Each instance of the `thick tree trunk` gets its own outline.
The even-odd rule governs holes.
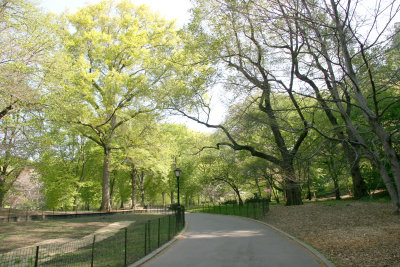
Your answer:
[[[283,169],[284,185],[284,191],[286,198],[286,204],[287,206],[296,205],[301,205],[303,204],[301,194],[301,187],[296,177],[292,161],[286,160],[281,168]]]
[[[104,156],[103,169],[102,190],[102,200],[100,210],[103,211],[109,211],[111,210],[110,197],[110,168],[111,154],[111,150],[109,147],[105,147],[104,150],[105,154]]]
[[[286,181],[285,185],[285,189],[284,189],[286,197],[286,206],[297,205],[301,205],[303,204],[301,196],[301,188],[299,183],[298,182],[294,182],[289,180],[290,181]]]
[[[368,196],[368,192],[366,186],[366,184],[362,176],[361,171],[359,164],[360,158],[358,154],[359,148],[357,147],[353,147],[345,141],[343,144],[344,151],[350,166],[350,173],[352,178],[353,190],[354,198],[359,199],[363,197]],[[350,130],[347,130],[347,134],[349,137],[350,141],[355,141],[353,135]]]

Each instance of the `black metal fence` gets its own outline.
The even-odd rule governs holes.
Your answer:
[[[19,266],[17,267],[34,266],[115,266],[126,266],[135,262],[148,254],[170,240],[183,228],[185,223],[184,214],[184,209],[180,212],[176,211],[171,214],[139,224],[133,224],[121,229],[114,231],[107,231],[94,235],[87,236],[79,240],[64,243],[54,244],[50,244],[19,249],[0,255],[0,267]]]
[[[243,205],[233,204],[205,204],[188,208],[188,211],[195,212],[211,213],[218,214],[233,215],[247,217],[257,219],[263,218],[269,210],[269,200],[258,200],[260,201],[255,201],[244,203]]]
[[[84,211],[54,211],[45,210],[47,211],[25,209],[25,210],[9,208],[0,208],[0,223],[20,222],[34,220],[57,219],[62,219],[67,218],[89,216],[98,216],[128,213],[136,213],[140,214],[145,213],[165,213],[170,211],[163,206],[159,207],[155,206],[144,209],[129,209],[115,210],[107,212],[99,212],[98,210],[88,211],[84,210]]]

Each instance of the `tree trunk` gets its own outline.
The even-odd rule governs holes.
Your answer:
[[[145,196],[144,179],[145,175],[143,170],[142,169],[139,179],[139,184],[141,196],[141,206],[144,207],[145,205]]]
[[[301,196],[301,188],[299,183],[298,182],[290,181],[286,181],[285,186],[285,190],[284,188],[286,199],[286,206],[297,205],[301,205],[303,204]]]
[[[255,179],[255,183],[258,191],[259,197],[262,198],[262,192],[259,184],[259,180],[257,176]]]
[[[131,200],[132,204],[131,205],[131,209],[135,209],[137,204],[136,201],[137,182],[137,171],[134,164],[131,165],[131,170],[130,174],[131,178]]]
[[[284,164],[281,167],[283,171],[284,183],[284,193],[286,197],[286,206],[297,205],[301,205],[303,204],[301,194],[301,188],[300,184],[297,180],[293,166],[292,161],[290,161],[286,160]]]
[[[103,211],[109,211],[111,210],[110,199],[110,170],[111,152],[111,148],[109,147],[105,147],[104,150],[105,155],[104,156],[103,169],[102,190],[102,201],[100,210]]]
[[[164,208],[166,205],[166,201],[165,196],[166,194],[163,190],[162,195],[162,202],[164,204],[162,204]]]
[[[386,166],[382,164],[382,160],[374,148],[375,152],[371,153],[375,162],[379,169],[382,177],[391,197],[396,213],[400,213],[400,163],[394,148],[390,141],[390,136],[389,136],[380,122],[378,107],[377,103],[374,111],[369,107],[367,101],[362,92],[359,80],[353,65],[353,58],[350,54],[350,49],[348,44],[349,40],[344,30],[346,25],[342,23],[338,9],[338,4],[334,0],[330,0],[333,13],[332,16],[335,24],[335,28],[343,57],[343,66],[346,71],[346,76],[348,76],[353,86],[352,91],[352,95],[359,106],[373,133],[377,136],[383,147],[383,151],[388,161],[395,182],[393,183],[389,176],[387,176]],[[372,98],[376,103],[375,85],[372,76],[370,72],[370,85],[373,93]],[[366,52],[361,45],[360,50],[362,57]],[[358,131],[353,129],[355,136],[360,133]],[[364,62],[367,67],[368,61],[363,57]],[[361,137],[356,139],[362,139]]]
[[[6,188],[5,178],[4,177],[3,170],[0,170],[0,207],[2,208],[4,207],[5,195],[7,191]]]
[[[239,189],[236,188],[236,190],[234,187],[234,191],[237,196],[238,200],[240,206],[243,206],[243,201],[240,194]]]
[[[175,203],[174,196],[174,191],[172,191],[170,192],[171,204],[174,204]]]
[[[334,187],[335,195],[336,200],[341,200],[340,191],[337,177],[332,177],[334,183]]]

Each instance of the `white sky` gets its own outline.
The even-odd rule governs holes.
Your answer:
[[[176,19],[179,27],[189,21],[190,17],[189,9],[192,7],[190,0],[130,0],[135,4],[139,5],[144,4],[148,5],[154,12],[157,12],[163,17],[170,20]],[[45,10],[59,14],[67,9],[71,12],[74,12],[79,8],[84,6],[88,4],[92,4],[100,2],[102,0],[37,0],[39,3]]]
[[[170,20],[176,20],[177,27],[181,27],[190,20],[190,14],[189,10],[192,6],[190,0],[130,0],[136,5],[144,4],[150,7],[150,9],[159,14],[163,17]],[[72,13],[88,4],[94,4],[99,2],[102,0],[36,0],[42,8],[43,7],[46,11],[59,14],[67,10]],[[215,130],[208,128],[189,119],[182,118],[181,116],[173,116],[167,120],[171,122],[181,123],[186,125],[193,130],[203,132],[214,132]],[[219,102],[214,106],[215,111],[211,114],[219,114],[212,117],[209,123],[221,123],[224,117],[225,109]]]

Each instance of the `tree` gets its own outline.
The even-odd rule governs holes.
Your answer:
[[[388,42],[384,34],[393,20],[400,10],[399,4],[394,1],[378,2],[369,23],[359,21],[361,17],[359,3],[352,3],[348,1],[330,1],[324,3],[302,0],[300,10],[294,18],[295,24],[301,26],[302,37],[306,40],[306,53],[310,55],[311,62],[303,63],[305,68],[312,68],[315,77],[321,78],[324,82],[327,90],[345,124],[350,137],[349,142],[359,146],[367,157],[376,165],[391,197],[397,213],[400,213],[400,163],[391,137],[396,131],[388,132],[384,125],[384,116],[391,106],[398,103],[398,95],[393,95],[388,100],[385,92],[393,87],[387,81],[394,77],[393,72],[388,72],[382,77],[380,70],[379,58],[383,55],[377,51],[386,51],[378,48]],[[357,109],[363,117],[352,118],[348,112],[349,108]],[[364,135],[363,130],[373,134],[368,136]],[[321,11],[311,13],[311,9]],[[363,35],[362,30],[368,33]],[[381,150],[384,156],[379,155]],[[392,175],[394,183],[390,180]],[[390,172],[386,171],[389,166]]]
[[[77,13],[67,16],[68,28],[73,30],[66,32],[64,40],[65,54],[60,56],[67,64],[62,66],[62,70],[68,69],[72,70],[61,75],[62,81],[55,80],[60,85],[53,89],[52,95],[54,102],[53,108],[62,115],[55,119],[69,123],[85,136],[100,146],[104,150],[102,189],[102,199],[101,210],[110,210],[110,174],[111,152],[115,147],[116,130],[124,124],[141,114],[154,111],[157,107],[157,100],[161,96],[162,81],[168,77],[169,70],[169,57],[173,54],[176,38],[173,23],[168,22],[149,12],[145,6],[137,7],[127,1],[116,3],[112,1],[102,1],[103,2],[80,9]]]
[[[45,84],[44,79],[47,68],[52,62],[51,58],[57,38],[55,38],[57,27],[52,17],[43,13],[33,4],[29,1],[19,0],[10,0],[1,2],[0,13],[0,136],[1,140],[0,147],[0,206],[4,206],[4,196],[12,187],[21,170],[28,164],[27,159],[35,154],[33,143],[35,135],[31,128],[36,123],[33,115],[28,113],[39,108],[39,95]]]
[[[39,90],[44,86],[43,79],[47,66],[52,63],[51,56],[57,41],[56,35],[58,30],[53,17],[43,13],[31,2],[27,0],[9,0],[1,2],[0,17],[0,120],[12,111],[18,112],[22,108],[26,109],[31,108],[37,104]]]
[[[302,143],[307,136],[310,126],[305,114],[302,100],[295,97],[295,75],[294,62],[282,58],[275,53],[278,48],[268,42],[271,41],[264,32],[263,24],[250,15],[253,7],[252,2],[222,1],[213,1],[198,1],[195,9],[195,15],[190,28],[200,44],[198,47],[207,55],[209,60],[222,66],[229,75],[224,84],[234,93],[247,99],[247,106],[257,106],[258,110],[263,113],[266,122],[269,127],[264,130],[272,135],[277,154],[273,155],[265,150],[256,148],[242,139],[242,145],[227,127],[220,125],[212,125],[180,109],[182,114],[209,127],[219,129],[225,133],[228,141],[217,143],[217,149],[221,146],[228,146],[235,150],[247,150],[254,156],[262,158],[279,166],[285,179],[285,184],[284,188],[288,205],[295,205],[302,204],[300,186],[294,170],[293,161]],[[290,102],[290,106],[301,125],[293,125],[283,120],[283,114],[287,109],[281,110],[275,98],[275,94],[282,98],[284,94]],[[202,95],[196,92],[199,103],[209,109]],[[300,44],[292,44],[292,49],[300,50]],[[273,64],[281,64],[284,68],[277,70]],[[284,138],[287,133],[290,138]]]

